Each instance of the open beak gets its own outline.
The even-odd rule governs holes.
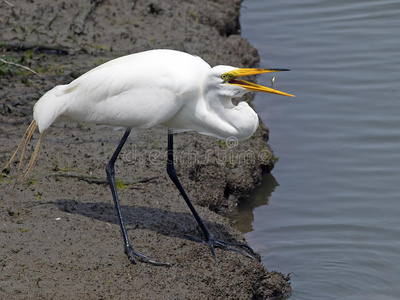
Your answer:
[[[240,77],[259,74],[266,73],[282,71],[290,71],[287,69],[268,69],[246,68],[242,68],[240,69],[236,69],[232,71],[228,72],[224,74],[226,79],[227,83],[237,85],[246,88],[247,90],[254,91],[264,92],[282,95],[285,96],[295,97],[296,96],[286,93],[270,88],[243,80],[239,80],[236,78]]]

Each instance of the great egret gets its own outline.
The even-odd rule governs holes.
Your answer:
[[[259,123],[257,113],[245,102],[241,102],[237,105],[232,104],[232,98],[241,96],[250,91],[259,91],[288,96],[294,96],[273,89],[238,79],[243,76],[280,71],[288,71],[284,69],[266,69],[238,68],[220,65],[212,67],[199,57],[173,50],[151,50],[118,58],[97,67],[84,74],[69,84],[56,86],[42,96],[34,106],[33,120],[24,135],[17,149],[5,168],[10,164],[25,139],[18,170],[18,175],[26,148],[37,126],[39,130],[40,137],[29,162],[21,177],[25,178],[32,167],[41,145],[47,129],[56,121],[73,121],[127,127],[125,133],[106,167],[106,171],[118,217],[124,243],[124,250],[131,262],[135,264],[135,259],[156,265],[169,265],[151,259],[133,249],[129,240],[124,223],[115,183],[114,164],[133,127],[149,128],[158,125],[162,125],[168,128],[168,140],[167,173],[183,197],[203,232],[205,241],[192,237],[196,241],[206,243],[210,248],[213,256],[217,261],[214,246],[246,254],[242,246],[254,254],[253,250],[246,244],[226,242],[217,240],[208,229],[195,209],[178,179],[174,166],[173,149],[173,133],[191,130],[221,139],[232,137],[242,140],[249,138],[256,130]]]

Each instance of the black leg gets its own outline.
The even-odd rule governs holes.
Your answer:
[[[118,216],[122,235],[124,242],[124,246],[125,252],[132,263],[135,263],[135,258],[139,259],[140,261],[148,263],[159,266],[170,266],[166,263],[161,263],[151,259],[144,255],[135,251],[132,247],[128,237],[126,229],[124,223],[120,205],[117,192],[115,181],[115,172],[114,165],[117,158],[131,131],[131,128],[128,128],[120,142],[106,167],[107,178],[110,185],[111,190],[115,206]]]
[[[168,134],[168,142],[167,165],[167,172],[170,178],[178,189],[188,206],[201,229],[205,237],[205,240],[202,240],[196,237],[188,236],[192,240],[203,243],[209,246],[212,254],[214,258],[218,264],[218,259],[215,253],[215,247],[217,247],[237,252],[255,259],[259,260],[258,255],[253,251],[251,247],[246,244],[242,243],[235,243],[217,240],[211,233],[197,212],[186,193],[179,180],[174,166],[173,145],[173,133],[169,131]],[[248,250],[252,254],[250,254],[242,249],[235,249],[230,246],[242,247]]]

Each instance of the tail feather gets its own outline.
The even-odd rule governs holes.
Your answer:
[[[41,133],[38,141],[33,152],[29,162],[26,168],[21,176],[22,177],[22,181],[26,178],[30,171],[32,167],[33,166],[40,149],[43,141],[44,136],[46,131],[45,131]]]
[[[41,146],[46,131],[56,119],[63,115],[63,113],[68,109],[68,102],[71,98],[71,93],[75,91],[76,85],[61,85],[55,87],[43,95],[34,106],[34,111],[33,115],[34,119],[30,124],[20,142],[16,150],[9,161],[1,171],[0,174],[7,168],[14,159],[23,144],[22,151],[18,167],[16,183],[26,178],[32,168]],[[40,136],[29,162],[24,169],[22,167],[26,149],[31,139],[36,128],[39,128]],[[20,176],[21,169],[23,170],[22,174]]]
[[[36,122],[37,121],[33,120],[28,127],[23,136],[17,148],[10,159],[0,172],[0,174],[10,165],[19,151],[25,139],[24,147],[23,145],[22,151],[19,162],[15,185],[19,183],[20,181],[25,179],[31,170],[36,158],[41,147],[45,132],[44,130],[41,134],[27,166],[20,176],[20,172],[23,162],[26,150],[29,143],[37,126]]]
[[[19,176],[19,175],[23,160],[25,152],[25,151],[32,136],[34,131],[36,128],[36,124],[35,120],[33,120],[28,128],[29,129],[25,142],[22,152],[21,157],[19,163],[17,174],[17,181]]]
[[[24,142],[25,137],[28,133],[29,132],[31,127],[35,125],[35,121],[33,120],[30,124],[29,126],[25,132],[17,148],[8,162],[3,168],[0,173],[2,173],[10,164],[14,159],[16,155],[17,154],[19,149],[22,144],[23,140]],[[25,145],[24,149],[26,147]]]

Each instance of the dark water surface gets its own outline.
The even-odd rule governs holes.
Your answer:
[[[297,95],[294,99],[275,95],[257,93],[254,106],[271,131],[270,144],[280,159],[272,174],[264,178],[263,184],[242,207],[238,227],[245,232],[248,240],[262,255],[264,263],[269,270],[278,270],[284,273],[292,273],[293,299],[400,299],[400,55],[400,2],[387,0],[373,1],[332,1],[312,0],[306,1],[246,0],[241,11],[242,35],[257,47],[262,58],[261,67],[291,68],[291,72],[277,73],[274,88]],[[269,86],[270,76],[260,76],[259,83]]]

